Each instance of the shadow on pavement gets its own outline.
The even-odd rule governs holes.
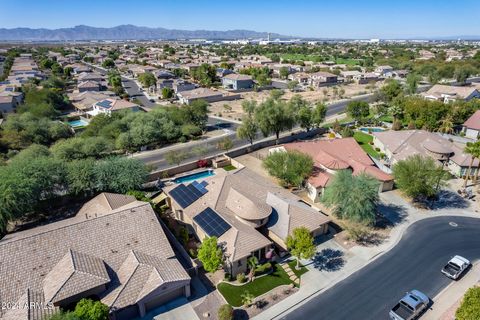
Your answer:
[[[343,257],[344,256],[343,252],[339,250],[329,249],[324,249],[319,252],[317,252],[312,260],[314,267],[320,271],[326,271],[330,272],[339,270],[345,265],[345,261]]]
[[[468,208],[470,204],[468,200],[467,200],[457,193],[451,190],[445,189],[439,192],[438,196],[438,200],[432,202],[429,206],[432,210],[444,209],[453,208],[461,209]]]
[[[376,218],[375,226],[382,229],[395,226],[399,224],[404,221],[408,214],[407,209],[403,206],[392,204],[380,203],[378,206],[379,215]]]

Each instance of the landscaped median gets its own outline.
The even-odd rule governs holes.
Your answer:
[[[230,305],[237,307],[242,307],[242,294],[247,292],[256,297],[260,296],[281,285],[289,285],[293,284],[288,275],[279,264],[275,263],[273,266],[273,272],[269,274],[261,276],[251,282],[241,285],[235,285],[224,282],[217,285],[219,291]]]

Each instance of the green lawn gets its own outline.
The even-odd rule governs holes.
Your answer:
[[[350,59],[338,58],[334,61],[338,64],[344,64],[352,66],[358,65],[360,64],[359,60],[354,59]]]
[[[379,153],[375,150],[373,146],[368,143],[372,141],[373,141],[373,136],[367,134],[360,131],[355,131],[354,136],[354,137],[357,142],[362,148],[363,150],[371,156],[378,159],[380,157]]]
[[[308,271],[308,269],[302,265],[300,263],[300,270],[297,270],[295,269],[297,262],[298,261],[294,260],[288,263],[288,264],[293,272],[294,272],[297,277],[299,278]]]
[[[393,116],[389,115],[385,115],[381,117],[380,116],[379,120],[385,122],[393,123]]]
[[[231,165],[228,165],[222,168],[226,171],[231,171],[237,169],[235,166]]]
[[[242,306],[242,300],[241,295],[247,291],[252,294],[256,297],[261,295],[281,285],[288,285],[292,283],[285,271],[277,264],[273,264],[274,272],[269,275],[261,277],[251,282],[241,286],[237,286],[231,285],[227,283],[220,283],[217,287],[220,293],[222,294],[229,304],[235,307],[239,307]]]

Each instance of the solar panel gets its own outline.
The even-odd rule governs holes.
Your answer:
[[[202,195],[207,193],[207,191],[204,186],[203,184],[196,182],[198,181],[194,181],[190,184],[193,185]]]
[[[207,206],[207,208],[194,217],[193,219],[198,226],[204,230],[206,234],[210,237],[214,236],[219,237],[231,228],[231,226],[211,208]]]
[[[192,183],[188,185],[181,184],[175,188],[170,191],[170,196],[184,209],[191,205],[194,202],[204,195],[208,191],[204,188],[200,189],[200,184],[194,184]],[[196,185],[199,186],[197,189]]]
[[[98,101],[97,105],[104,108],[110,108],[111,106],[111,101],[107,100],[103,100],[99,102]]]
[[[208,182],[204,180],[201,182],[200,181],[200,185],[203,185],[201,186],[206,187],[208,184]]]

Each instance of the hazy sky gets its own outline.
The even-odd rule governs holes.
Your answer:
[[[356,0],[314,1],[298,0],[294,1],[270,0],[205,1],[201,0],[87,0],[0,0],[0,27],[11,28],[17,27],[50,28],[70,27],[81,24],[99,27],[108,27],[124,24],[132,24],[140,26],[172,28],[193,30],[197,29],[220,30],[243,29],[274,32],[289,35],[321,37],[374,38],[390,38],[428,36],[480,35],[480,0]]]

